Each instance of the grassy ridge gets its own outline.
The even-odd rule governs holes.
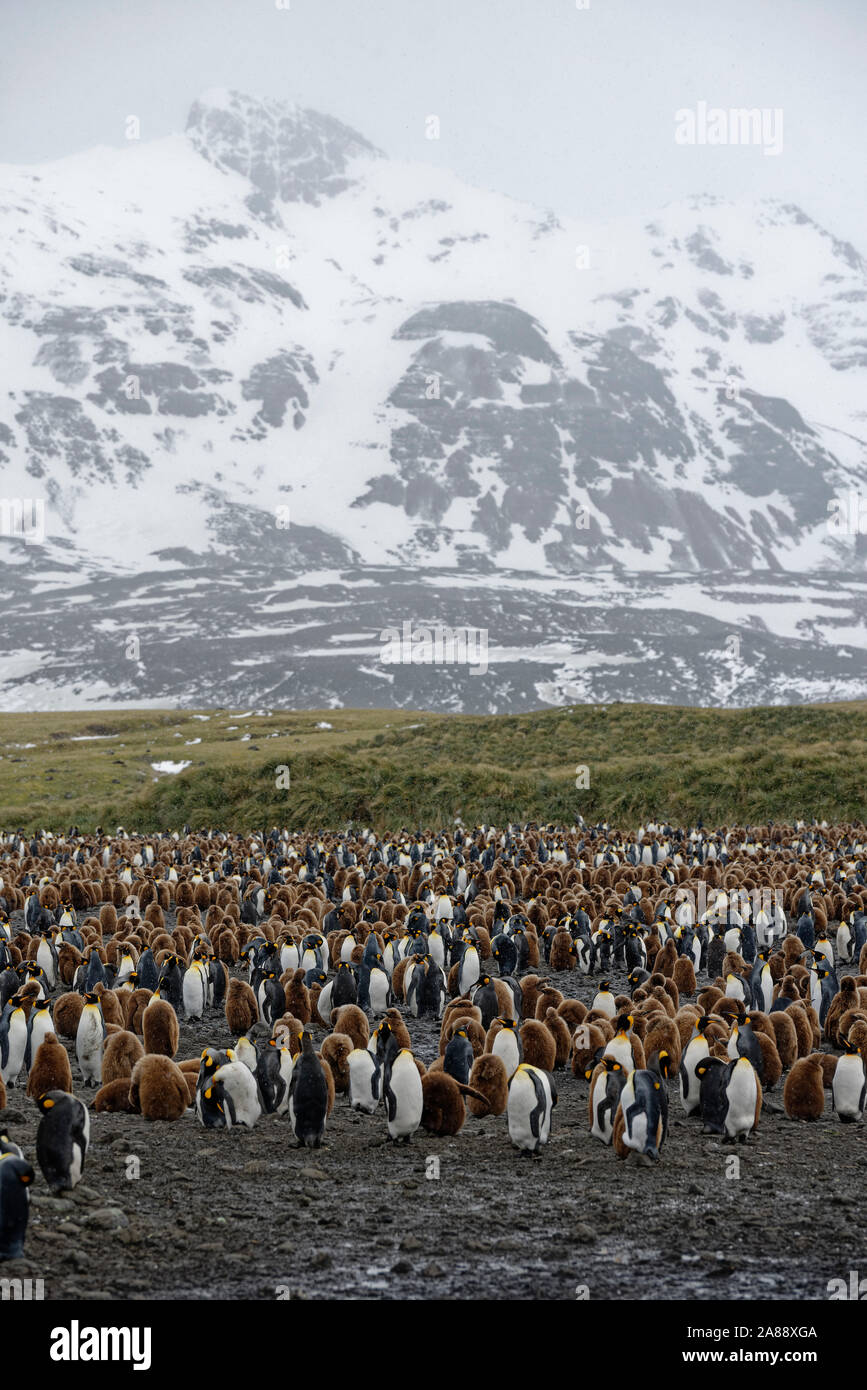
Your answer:
[[[147,831],[208,823],[243,830],[266,824],[336,828],[351,820],[382,828],[447,825],[459,814],[465,821],[573,819],[576,813],[630,824],[646,815],[720,823],[796,818],[863,819],[867,794],[867,704],[758,708],[736,711],[629,705],[575,706],[515,716],[447,716],[389,711],[260,712],[238,711],[139,711],[0,715],[0,826],[125,826]],[[179,775],[157,774],[151,763],[184,760],[192,765]],[[589,769],[589,788],[575,790],[576,767]],[[278,767],[289,767],[290,788],[276,787]]]

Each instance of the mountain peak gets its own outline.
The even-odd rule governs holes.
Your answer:
[[[285,101],[255,98],[232,89],[209,89],[192,104],[185,131],[199,153],[220,168],[231,169],[247,177],[269,204],[273,201],[318,203],[343,191],[354,181],[347,175],[351,161],[360,156],[377,157],[380,153],[366,138],[333,117]]]

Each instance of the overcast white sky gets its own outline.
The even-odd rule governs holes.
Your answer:
[[[123,144],[125,117],[139,115],[143,140],[182,130],[193,98],[206,87],[226,86],[298,102],[340,117],[393,156],[444,164],[472,182],[563,212],[597,218],[651,212],[667,201],[705,190],[734,198],[772,196],[799,202],[811,215],[867,253],[865,156],[867,0],[593,0],[581,11],[574,0],[289,0],[290,9],[279,9],[275,0],[0,0],[0,162],[28,163],[54,158],[98,144]],[[755,147],[679,147],[674,140],[674,111],[704,100],[711,105],[783,108],[783,154],[768,157]],[[425,116],[440,117],[440,141],[425,139]]]

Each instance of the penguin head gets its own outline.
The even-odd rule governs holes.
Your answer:
[[[615,1073],[623,1070],[621,1062],[609,1056],[603,1059],[603,1064],[607,1073]]]
[[[673,1073],[673,1065],[671,1055],[665,1050],[660,1050],[658,1057],[658,1068],[661,1075],[667,1079],[671,1077]]]

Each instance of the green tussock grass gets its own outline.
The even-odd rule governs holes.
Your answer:
[[[93,712],[0,715],[0,824],[7,828],[66,827],[155,830],[210,825],[242,831],[275,824],[301,828],[342,828],[349,820],[382,829],[448,825],[459,815],[465,822],[519,820],[607,819],[627,826],[648,815],[713,824],[806,818],[862,819],[867,785],[867,703],[768,708],[733,711],[641,705],[573,706],[513,716],[432,715],[387,711],[277,711],[241,718],[242,711],[173,711]],[[192,765],[179,775],[157,775],[150,764],[189,759]],[[589,768],[589,788],[575,789],[577,766]],[[276,769],[289,767],[290,788],[277,788]]]

